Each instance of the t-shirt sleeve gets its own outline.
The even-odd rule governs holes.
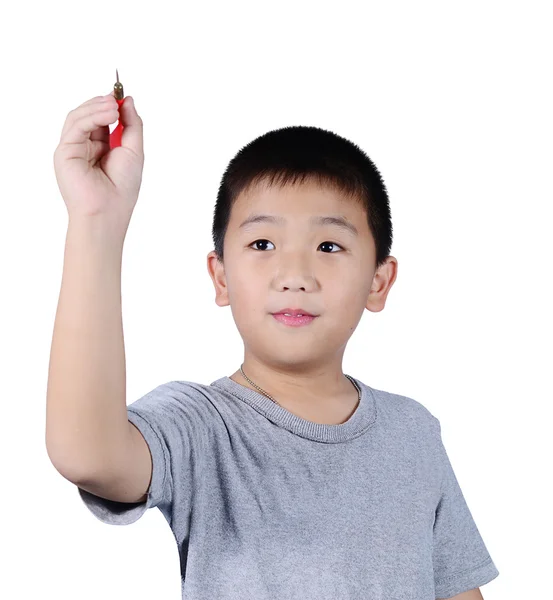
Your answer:
[[[433,557],[435,597],[439,599],[451,597],[481,586],[496,578],[500,574],[491,558],[468,507],[444,446],[442,438],[440,422],[436,418],[438,453],[442,467],[442,480],[441,495],[435,513],[433,532]]]
[[[128,420],[139,429],[149,448],[152,459],[152,476],[146,500],[140,503],[124,503],[106,499],[95,495],[78,487],[79,495],[87,508],[103,523],[117,525],[127,525],[135,522],[150,508],[158,507],[170,523],[174,501],[175,475],[179,472],[182,477],[186,477],[190,460],[190,448],[193,442],[190,438],[191,430],[186,403],[169,382],[157,387],[127,407]]]

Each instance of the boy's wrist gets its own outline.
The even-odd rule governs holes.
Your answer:
[[[73,217],[69,219],[66,238],[68,245],[83,244],[98,245],[110,252],[122,252],[126,233],[121,231],[118,227],[104,218],[100,216],[98,217]]]

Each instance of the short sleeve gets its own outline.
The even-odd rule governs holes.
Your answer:
[[[78,487],[79,495],[87,508],[103,523],[117,525],[127,525],[135,522],[150,508],[158,507],[170,524],[172,519],[172,508],[174,504],[174,472],[186,477],[191,445],[189,421],[187,417],[187,403],[183,401],[182,394],[172,386],[171,382],[157,387],[127,407],[128,420],[141,432],[149,448],[152,459],[152,476],[146,499],[143,503],[123,503],[102,498]]]
[[[489,554],[466,502],[443,443],[440,422],[436,418],[438,454],[442,467],[442,482],[440,499],[436,509],[433,530],[433,557],[435,597],[439,599],[448,598],[481,586],[496,578],[499,572]]]

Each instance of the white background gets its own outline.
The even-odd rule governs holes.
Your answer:
[[[3,553],[0,596],[7,598],[106,599],[180,599],[180,575],[176,543],[162,513],[152,509],[130,527],[107,526],[95,518],[81,502],[76,487],[54,470],[45,448],[46,385],[51,339],[61,280],[68,214],[54,178],[53,157],[68,112],[92,97],[111,92],[117,67],[127,96],[132,95],[144,123],[145,163],[141,193],[127,234],[123,258],[122,294],[127,373],[127,405],[165,381],[186,380],[207,383],[236,371],[243,358],[243,347],[229,308],[217,307],[205,257],[212,247],[211,222],[219,181],[229,161],[242,146],[271,129],[298,124],[325,127],[355,142],[368,153],[382,173],[390,195],[398,273],[384,312],[366,312],[348,345],[342,369],[373,387],[415,398],[441,420],[444,442],[471,511],[500,575],[481,589],[486,600],[544,598],[551,594],[550,575],[553,500],[551,492],[552,180],[552,35],[547,2],[479,2],[115,2],[33,2],[2,9],[1,188],[0,244],[2,273],[1,312],[2,454],[1,533]]]

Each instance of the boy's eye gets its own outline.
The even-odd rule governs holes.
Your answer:
[[[271,244],[273,243],[268,240],[264,239],[260,239],[253,242],[248,246],[251,247],[259,243],[267,243]],[[334,242],[328,241],[323,242],[319,245],[321,246],[329,245],[344,249],[340,246],[340,245]],[[254,247],[254,249],[259,250],[261,249],[258,247]],[[327,253],[336,253],[331,251],[332,252],[324,252]]]

